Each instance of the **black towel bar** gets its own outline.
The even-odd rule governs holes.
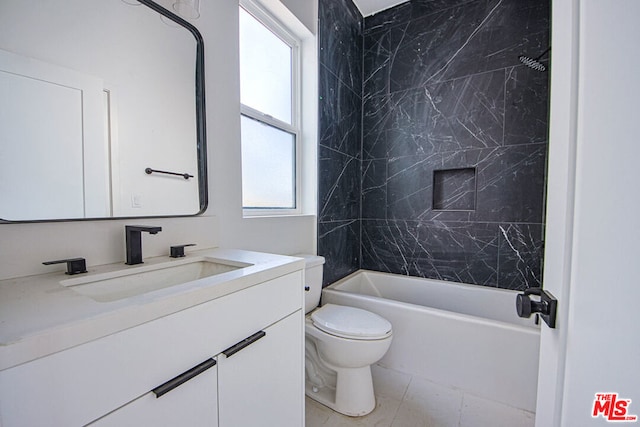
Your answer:
[[[153,168],[146,168],[145,171],[147,174],[158,173],[166,174],[170,175],[181,176],[185,179],[193,178],[194,176],[187,173],[179,173],[166,171],[151,169]]]

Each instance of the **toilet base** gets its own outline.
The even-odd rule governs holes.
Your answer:
[[[359,368],[355,368],[341,369],[332,367],[336,372],[336,383],[335,387],[329,385],[322,387],[317,387],[306,380],[305,389],[306,395],[312,399],[335,411],[345,415],[357,417],[366,415],[373,411],[376,405],[374,393],[370,366],[366,366]]]

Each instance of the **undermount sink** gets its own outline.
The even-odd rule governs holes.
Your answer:
[[[156,264],[125,268],[114,272],[97,274],[92,276],[69,279],[59,282],[64,286],[82,295],[89,297],[98,302],[110,302],[143,294],[161,289],[194,281],[200,279],[217,275],[250,266],[249,264],[203,257],[191,259],[183,259]]]

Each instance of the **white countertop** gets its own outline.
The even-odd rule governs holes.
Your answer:
[[[208,249],[188,252],[186,257],[179,260],[205,256],[227,261],[251,265],[239,269],[111,302],[98,302],[59,283],[81,277],[85,278],[98,277],[117,271],[135,268],[140,266],[128,266],[122,263],[88,267],[88,273],[70,277],[61,272],[4,280],[0,281],[0,370],[8,368],[118,332],[287,274],[304,268],[304,260],[294,257],[230,249]],[[145,258],[144,267],[176,260],[167,256]]]

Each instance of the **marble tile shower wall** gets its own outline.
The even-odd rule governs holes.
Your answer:
[[[362,268],[504,288],[519,289],[540,285],[542,257],[545,179],[547,144],[548,75],[522,66],[517,57],[522,54],[534,57],[545,50],[549,42],[549,2],[537,0],[442,0],[420,1],[415,0],[365,19],[364,33],[362,233]],[[434,180],[434,171],[448,171],[441,180]]]
[[[548,75],[523,67],[518,60],[520,53],[534,57],[545,50],[549,42],[549,2],[534,0],[414,0],[365,19],[363,31],[350,0],[320,0],[321,94],[320,200],[319,253],[326,256],[325,280],[327,284],[359,268],[513,289],[540,286],[543,243],[544,199],[547,143]],[[358,66],[361,71],[362,92],[358,92]],[[362,62],[353,59],[361,48]],[[358,132],[362,132],[361,146],[356,141]],[[356,119],[362,113],[362,128]],[[361,170],[360,180],[354,176]]]
[[[319,0],[319,7],[319,159],[319,196],[318,253],[325,257],[324,284],[331,283],[360,268],[361,200],[362,98],[363,18],[351,0]]]

